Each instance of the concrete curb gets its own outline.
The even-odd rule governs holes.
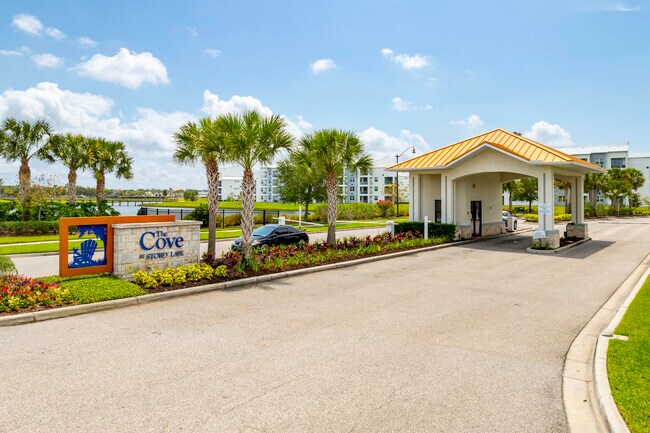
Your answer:
[[[534,254],[548,255],[557,254],[578,246],[587,242],[591,240],[591,238],[586,238],[571,244],[558,248],[554,250],[539,250],[535,249],[527,248],[527,252]]]
[[[611,432],[616,433],[629,432],[618,411],[611,395],[606,368],[606,355],[608,339],[603,333],[611,337],[611,333],[620,320],[631,301],[650,271],[650,253],[643,260],[596,313],[575,338],[566,355],[563,373],[563,402],[571,433]]]
[[[306,268],[217,283],[209,284],[164,292],[150,294],[128,298],[64,307],[0,317],[0,327],[18,325],[88,313],[92,312],[145,304],[162,300],[219,290],[225,290],[250,285],[255,285],[292,276],[296,276],[368,263],[376,261],[399,257],[466,244],[475,243],[501,237],[528,232],[533,229],[525,229],[520,231],[483,238],[466,240],[376,256]]]
[[[610,341],[614,335],[614,331],[622,319],[627,310],[650,274],[650,267],[648,267],[643,274],[637,281],[635,286],[618,309],[615,315],[603,332],[597,339],[594,362],[594,384],[597,398],[600,408],[604,415],[605,420],[609,428],[612,433],[631,433],[622,417],[617,407],[612,395],[607,372],[607,354]]]

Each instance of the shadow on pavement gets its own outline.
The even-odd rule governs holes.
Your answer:
[[[525,254],[535,256],[525,250],[529,247],[531,240],[531,236],[529,232],[524,234],[518,234],[490,239],[488,238],[480,242],[456,246],[459,248],[463,248],[475,250]],[[584,259],[606,248],[614,243],[610,241],[592,240],[583,244],[556,254],[540,255],[538,256],[572,259]]]

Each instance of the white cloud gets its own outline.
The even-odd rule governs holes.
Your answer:
[[[365,149],[376,157],[382,157],[388,155],[393,155],[402,151],[409,146],[415,146],[418,152],[425,152],[430,150],[430,146],[420,134],[412,133],[405,129],[401,130],[399,136],[393,136],[381,130],[371,127],[361,132],[359,136],[364,145]]]
[[[57,68],[63,66],[63,60],[60,58],[52,54],[38,54],[31,57],[33,62],[37,67],[42,68]]]
[[[309,122],[304,119],[302,115],[301,117],[300,114],[296,123],[301,130],[307,130],[311,129],[313,125]]]
[[[464,126],[472,129],[484,124],[484,122],[479,116],[475,114],[472,114],[468,116],[466,120],[460,120],[452,121],[449,123],[453,125]]]
[[[571,138],[571,134],[557,124],[551,124],[545,121],[541,120],[532,125],[531,131],[526,131],[523,135],[526,137],[552,147],[574,146],[574,143]]]
[[[260,100],[251,96],[245,96],[233,95],[229,100],[220,99],[219,96],[206,89],[203,95],[204,102],[203,103],[202,111],[212,117],[216,117],[227,114],[240,114],[247,111],[255,110],[264,116],[270,116],[274,112],[268,107],[263,105]],[[305,131],[311,128],[311,124],[303,119],[302,116],[298,116],[298,121],[294,122],[285,116],[280,116],[286,121],[287,129],[294,137],[299,138],[304,135]]]
[[[379,51],[384,57],[392,61],[401,65],[403,69],[412,70],[421,69],[425,67],[430,66],[429,61],[431,57],[419,54],[412,55],[406,54],[395,54],[393,50],[389,48],[384,48]]]
[[[56,28],[49,27],[45,28],[41,21],[35,16],[27,14],[16,14],[12,20],[12,25],[19,30],[34,35],[46,35],[59,41],[67,36],[63,32]]]
[[[115,56],[105,56],[101,54],[96,54],[89,60],[74,67],[80,75],[89,76],[98,80],[126,87],[132,89],[136,89],[140,87],[144,84],[167,84],[170,82],[167,74],[167,70],[163,63],[149,52],[136,53],[122,47]]]
[[[45,30],[45,34],[53,38],[53,39],[60,40],[65,38],[66,36],[63,32],[58,29],[54,28],[48,28]]]
[[[78,39],[78,43],[85,47],[87,47],[92,48],[97,46],[98,44],[96,41],[89,37],[85,36]]]
[[[428,105],[418,106],[414,105],[412,102],[404,100],[399,97],[392,98],[392,103],[391,108],[395,111],[405,112],[410,110],[417,111],[427,111],[432,110],[432,105],[426,104]]]
[[[211,48],[208,48],[204,49],[203,53],[207,56],[214,58],[218,57],[222,55],[222,51],[215,49]]]
[[[133,119],[126,121],[119,115],[113,113],[114,102],[110,98],[88,93],[77,93],[61,89],[57,84],[44,82],[24,91],[10,90],[0,94],[0,118],[11,117],[33,121],[39,119],[46,119],[57,132],[71,132],[123,141],[134,158],[134,171],[136,176],[133,181],[109,179],[109,188],[116,187],[134,188],[139,187],[151,187],[161,185],[177,187],[186,186],[198,188],[205,188],[201,176],[188,176],[188,170],[180,170],[172,163],[172,156],[175,146],[172,135],[180,125],[194,118],[191,114],[183,112],[162,113],[152,109],[138,108]],[[7,180],[15,177],[19,166],[15,164],[2,164],[0,168],[0,178]],[[48,166],[35,162],[35,175],[41,169],[56,170],[60,178],[65,179],[67,175],[65,168],[59,165]],[[95,185],[88,172],[80,175],[80,185]]]
[[[190,27],[188,26],[186,27],[190,34],[193,38],[197,38],[199,36],[198,29],[197,31],[196,27]]]
[[[24,53],[22,51],[8,50],[4,49],[0,49],[0,55],[3,56],[23,56]]]
[[[44,29],[44,27],[40,20],[36,17],[32,15],[26,14],[18,14],[13,17],[12,24],[14,27],[24,32],[35,35],[40,35]]]
[[[310,67],[313,74],[319,74],[330,69],[336,68],[336,63],[332,59],[324,58],[316,61],[312,63]]]
[[[39,119],[46,119],[56,132],[71,132],[123,141],[134,158],[134,179],[130,181],[109,178],[108,188],[171,187],[188,187],[202,189],[206,188],[200,165],[192,169],[181,169],[173,163],[172,157],[175,146],[173,135],[181,125],[196,118],[193,114],[185,112],[164,113],[150,108],[137,108],[132,118],[125,118],[109,97],[88,93],[78,93],[63,89],[54,83],[43,82],[25,90],[8,90],[0,94],[0,118],[12,117],[33,121]],[[238,112],[250,109],[257,109],[265,115],[271,114],[271,110],[252,96],[234,96],[227,100],[222,100],[207,89],[203,96],[203,105],[201,109],[205,114],[216,115],[231,111]],[[67,172],[60,164],[48,165],[35,161],[33,165],[35,177],[42,170],[53,171],[62,179],[66,178]],[[286,118],[289,131],[296,136],[303,135],[302,131],[312,126],[299,115],[295,123]],[[18,164],[0,164],[0,177],[6,181],[15,178],[18,171]],[[95,183],[89,173],[80,173],[79,184],[91,186]]]

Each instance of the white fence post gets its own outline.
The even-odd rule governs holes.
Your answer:
[[[301,227],[302,210],[302,206],[300,204],[299,206],[299,212],[298,217],[299,227]]]
[[[395,234],[395,225],[394,221],[390,221],[390,220],[386,222],[386,231],[389,232],[393,237]]]
[[[279,218],[278,216],[278,224],[281,225],[285,225],[285,218],[284,216],[280,216]]]
[[[424,216],[424,239],[428,239],[428,225],[429,221],[428,216]]]

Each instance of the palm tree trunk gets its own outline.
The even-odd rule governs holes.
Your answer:
[[[29,219],[29,199],[31,187],[31,172],[27,158],[22,158],[20,167],[19,171],[19,175],[20,195],[23,213],[22,217],[25,221]]]
[[[593,214],[594,218],[598,216],[597,211],[597,194],[595,189],[591,189],[593,190],[590,190],[590,200],[592,204],[593,210]]]
[[[327,205],[327,218],[328,226],[327,243],[333,245],[336,243],[336,234],[335,230],[336,222],[337,193],[337,178],[335,172],[328,172],[326,179]]]
[[[254,203],[254,192],[255,184],[253,174],[251,167],[246,167],[244,171],[242,182],[242,218],[241,222],[242,228],[242,250],[245,262],[251,258],[252,252],[252,236],[254,221],[253,215]]]
[[[509,212],[512,213],[513,209],[513,200],[512,195],[509,191]]]
[[[68,185],[67,185],[69,200],[70,205],[76,205],[76,185],[77,177],[76,168],[71,166],[69,169],[68,178]]]
[[[214,258],[216,254],[216,218],[219,204],[218,197],[218,193],[219,171],[216,159],[212,159],[206,163],[206,174],[208,186],[208,209],[209,213],[208,224],[209,229],[208,246],[208,254]]]
[[[96,176],[96,201],[98,208],[100,204],[105,200],[105,173],[100,171],[96,173],[95,178]]]

